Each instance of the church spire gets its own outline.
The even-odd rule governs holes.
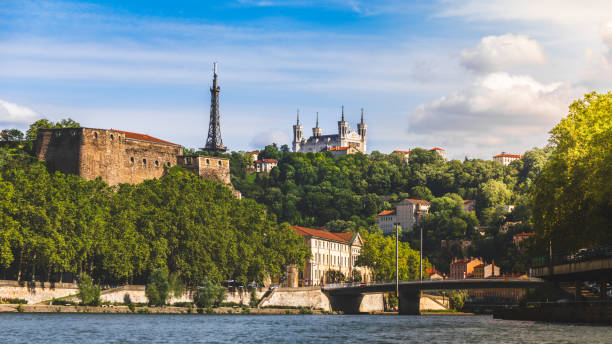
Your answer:
[[[344,114],[344,105],[342,105],[342,114],[341,121],[345,122],[343,121],[345,121]]]
[[[364,124],[364,110],[365,109],[361,108],[361,124]]]
[[[319,126],[319,114],[320,113],[316,112],[316,126],[314,127],[318,128]]]
[[[299,125],[299,107],[297,110],[297,121],[296,125]]]

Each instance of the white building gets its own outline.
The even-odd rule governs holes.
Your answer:
[[[521,159],[522,155],[509,154],[505,152],[501,152],[503,153],[493,156],[493,160],[498,162],[506,166],[510,164],[513,161]]]
[[[379,213],[376,222],[383,233],[391,233],[395,231],[394,226],[395,223],[399,223],[403,231],[410,231],[416,223],[418,223],[424,214],[428,213],[430,205],[428,201],[417,199],[404,199],[397,204],[395,210],[390,210]]]
[[[430,150],[431,151],[438,153],[443,159],[444,160],[446,160],[446,151],[444,149],[437,147],[435,147]]]
[[[326,272],[330,270],[341,271],[347,278],[351,278],[354,269],[361,275],[361,281],[368,282],[372,275],[366,267],[359,267],[354,264],[359,256],[363,241],[359,233],[335,233],[298,226],[292,226],[297,233],[304,238],[306,244],[310,250],[312,255],[309,261],[306,262],[300,277],[301,281],[300,285],[319,285],[327,282],[326,277]]]
[[[272,169],[278,165],[278,161],[275,159],[261,159],[263,160],[258,160],[253,163],[254,168],[255,172],[264,172],[269,173]]]
[[[361,122],[357,125],[358,131],[352,131],[348,123],[344,118],[344,107],[342,107],[342,114],[341,121],[338,122],[338,134],[322,135],[322,130],[318,124],[318,113],[317,118],[316,125],[313,129],[313,136],[306,138],[303,137],[303,128],[299,121],[299,114],[298,112],[297,123],[293,127],[294,138],[292,143],[294,152],[315,152],[327,151],[332,148],[345,147],[349,147],[359,152],[366,153],[367,131],[367,126],[364,122],[362,109]]]

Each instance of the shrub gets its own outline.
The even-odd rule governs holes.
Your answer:
[[[51,305],[63,305],[65,306],[70,305],[74,305],[75,303],[76,302],[61,299],[57,299],[53,298],[51,302]]]
[[[166,271],[162,269],[154,269],[149,278],[149,282],[146,286],[145,293],[150,305],[159,306],[164,306],[168,297],[170,288],[169,289],[168,275]]]
[[[449,300],[451,307],[452,308],[458,311],[459,311],[463,308],[465,301],[467,298],[468,294],[466,290],[454,290],[449,293]]]
[[[87,305],[96,306],[100,305],[101,301],[100,296],[100,287],[94,284],[92,279],[87,273],[82,273],[79,278],[78,284],[79,292],[79,297],[83,305]]]
[[[210,315],[215,314],[214,309],[213,311],[212,307],[207,307],[206,310],[206,314]]]
[[[197,312],[198,314],[202,314],[204,313],[204,309],[200,307],[197,308]]]
[[[17,311],[21,313],[22,312],[24,312],[24,309],[23,304],[19,303],[17,307]]]
[[[132,303],[131,297],[127,292],[125,295],[124,293],[123,301],[125,305],[128,305]]]
[[[133,314],[136,310],[136,307],[134,303],[130,303],[128,304],[128,308]]]
[[[298,312],[300,313],[298,314],[313,314],[313,312],[310,308],[306,307],[300,307]]]
[[[225,297],[225,289],[223,286],[216,284],[208,278],[205,278],[200,287],[198,287],[194,296],[194,300],[195,304],[199,307],[206,307],[217,306],[222,302]]]
[[[0,298],[0,304],[26,304],[28,303],[27,300],[18,298]]]
[[[149,308],[148,307],[144,307],[138,310],[139,315],[140,314],[151,314],[151,312]]]

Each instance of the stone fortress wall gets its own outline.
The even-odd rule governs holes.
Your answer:
[[[36,154],[39,160],[46,161],[48,168],[68,174],[75,174],[89,180],[100,178],[110,185],[125,183],[137,184],[145,180],[162,177],[166,172],[167,168],[178,165],[190,170],[200,177],[217,181],[231,186],[229,159],[224,158],[197,156],[183,156],[183,150],[182,146],[142,134],[110,129],[80,128],[67,128],[63,129],[43,129],[38,131],[38,136],[35,145]]]
[[[64,129],[47,129],[39,130],[35,147],[38,158],[47,162],[49,168],[65,173],[75,174],[90,180],[100,177],[111,186],[121,183],[139,183],[147,179],[159,178],[165,173],[165,167],[176,166],[178,156],[182,155],[182,146],[159,140],[144,135],[113,130],[86,128],[68,128]]]
[[[216,180],[225,184],[231,184],[229,159],[216,157],[202,156],[179,156],[177,159],[178,164],[183,167],[192,171],[201,178]]]

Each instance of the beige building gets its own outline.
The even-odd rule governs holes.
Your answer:
[[[435,147],[430,150],[431,151],[438,153],[443,159],[444,160],[446,160],[446,152],[443,148]]]
[[[403,157],[404,161],[407,163],[409,163],[410,153],[410,151],[395,150],[391,153],[394,154],[398,154]]]
[[[346,146],[348,147],[330,147],[327,151],[332,153],[333,156],[336,157],[342,156],[350,154],[354,154],[360,151],[356,148],[351,146]]]
[[[263,160],[258,160],[253,163],[255,173],[256,172],[264,172],[269,173],[272,169],[278,165],[278,161],[275,159],[261,159]]]
[[[342,272],[347,278],[351,278],[354,269],[361,274],[361,281],[369,281],[372,275],[367,268],[355,266],[355,263],[362,247],[363,241],[359,233],[335,233],[298,226],[293,226],[294,230],[305,239],[305,243],[310,249],[312,256],[310,260],[306,262],[300,277],[301,281],[300,285],[319,285],[327,283],[326,276],[326,272],[330,270],[334,270]]]
[[[484,263],[482,264],[476,265],[473,270],[472,275],[471,277],[476,278],[488,278],[493,277],[500,276],[500,269],[499,267],[494,265],[494,263],[488,264]]]
[[[498,162],[506,166],[510,164],[512,162],[516,160],[521,159],[522,155],[509,154],[505,152],[501,152],[503,153],[493,156],[493,160]]]
[[[404,199],[397,204],[395,210],[385,211],[379,213],[376,222],[383,233],[389,233],[394,232],[394,224],[398,222],[403,231],[410,231],[414,226],[417,223],[421,220],[422,216],[428,212],[430,205],[428,201],[417,199]]]

